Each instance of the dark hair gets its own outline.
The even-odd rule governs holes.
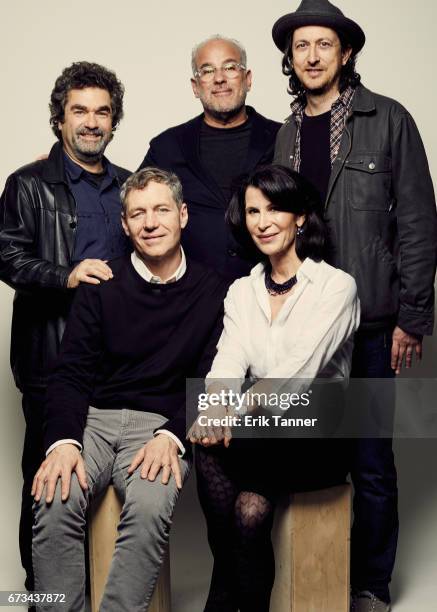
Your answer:
[[[264,261],[268,258],[257,249],[247,229],[246,222],[245,197],[248,187],[254,187],[260,190],[267,199],[279,210],[293,213],[297,215],[305,215],[306,219],[302,227],[303,232],[296,236],[296,255],[302,260],[309,257],[316,261],[320,261],[324,255],[326,236],[326,227],[321,215],[321,201],[318,193],[311,183],[298,173],[284,166],[273,164],[260,167],[250,174],[242,177],[239,187],[231,199],[226,215],[226,220],[235,238],[240,245],[246,257],[260,261]]]
[[[116,74],[112,71],[98,64],[82,61],[80,62],[75,62],[70,66],[64,69],[62,73],[57,79],[54,87],[52,91],[49,105],[50,111],[50,123],[53,131],[57,138],[61,140],[61,133],[58,127],[58,123],[64,121],[64,112],[68,94],[71,89],[81,89],[89,87],[95,87],[107,90],[111,98],[112,122],[112,130],[115,131],[123,116],[123,106],[124,86],[117,78]]]
[[[292,65],[292,50],[293,30],[289,35],[282,60],[282,70],[283,74],[289,77],[288,93],[299,98],[303,98],[306,92],[302,84],[296,74]],[[355,87],[360,83],[361,77],[355,70],[357,57],[357,53],[353,51],[345,66],[342,66],[340,76],[339,89],[341,94],[349,85]],[[351,47],[351,45],[341,32],[336,32],[340,40],[341,48],[342,52]]]

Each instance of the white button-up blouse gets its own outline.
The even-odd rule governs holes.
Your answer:
[[[322,261],[318,263],[307,257],[297,271],[297,284],[281,308],[275,319],[271,321],[269,298],[264,282],[264,264],[257,264],[249,276],[236,280],[231,286],[225,300],[224,328],[218,344],[218,350],[207,378],[207,385],[213,380],[226,380],[226,386],[238,392],[247,372],[252,378],[305,379],[305,388],[316,377],[343,379],[349,377],[353,344],[353,335],[359,324],[360,309],[355,281],[350,275]],[[296,379],[296,391],[301,392],[302,388]]]

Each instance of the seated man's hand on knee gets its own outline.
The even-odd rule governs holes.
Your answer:
[[[49,454],[43,462],[34,477],[31,493],[37,502],[44,496],[44,488],[46,503],[51,503],[53,500],[58,480],[61,479],[61,498],[63,502],[68,498],[70,491],[71,475],[75,471],[82,490],[87,490],[87,485],[85,465],[79,449],[73,444],[66,443],[56,447]]]
[[[141,465],[141,469],[140,474],[141,478],[154,481],[162,468],[162,484],[168,484],[171,474],[174,476],[177,487],[182,489],[182,478],[178,455],[179,447],[170,437],[165,434],[159,434],[147,443],[137,452],[128,469],[128,473],[131,474]]]

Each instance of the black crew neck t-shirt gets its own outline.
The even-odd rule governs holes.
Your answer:
[[[202,122],[200,134],[200,146],[199,153],[201,162],[207,172],[214,180],[225,196],[227,202],[232,195],[233,185],[233,180],[242,173],[248,152],[251,132],[252,122],[250,116],[245,123],[233,128],[216,128]]]
[[[92,173],[84,169],[83,172],[83,177],[86,182],[94,187],[99,190],[104,180],[107,175],[107,168],[105,167],[103,171],[99,173]]]
[[[304,112],[301,130],[301,156],[300,173],[315,186],[320,195],[322,203],[325,203],[331,171],[330,150],[330,130],[331,110],[316,116],[307,116]]]

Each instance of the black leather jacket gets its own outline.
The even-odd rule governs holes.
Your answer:
[[[434,193],[425,151],[415,123],[410,114],[396,101],[373,93],[360,84],[354,94],[351,112],[347,119],[338,155],[333,164],[325,207],[325,217],[329,230],[330,240],[328,262],[352,275],[357,283],[362,312],[362,327],[369,329],[397,324],[405,331],[419,335],[432,334],[434,306],[434,280],[436,268],[437,240],[437,220]],[[290,116],[279,131],[275,151],[275,162],[289,166],[294,153],[297,127],[294,117]]]
[[[57,355],[72,297],[75,292],[66,288],[69,275],[73,267],[71,263],[77,222],[75,201],[68,187],[64,171],[62,144],[57,142],[51,149],[48,159],[34,162],[19,169],[8,178],[0,202],[0,279],[15,289],[11,337],[11,365],[16,384],[21,389],[30,386],[44,386],[49,369]],[[114,165],[120,185],[131,173]]]

